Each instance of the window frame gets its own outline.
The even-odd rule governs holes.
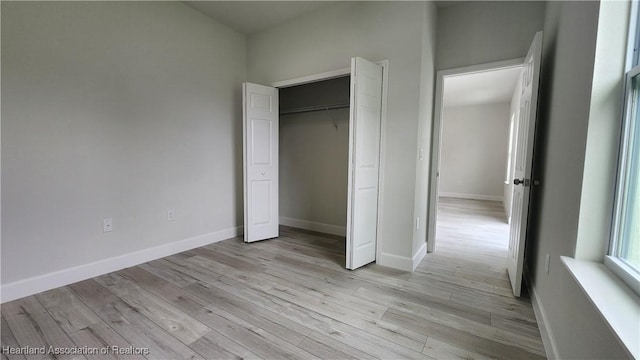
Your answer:
[[[620,228],[622,224],[622,209],[624,201],[626,185],[626,174],[629,164],[629,144],[632,140],[630,132],[632,123],[636,120],[632,118],[635,111],[640,113],[640,100],[640,96],[634,97],[634,77],[639,77],[636,81],[640,83],[640,8],[637,1],[632,1],[632,8],[630,14],[626,71],[623,78],[624,84],[622,107],[621,116],[622,114],[619,142],[619,147],[613,211],[612,218],[610,239],[608,252],[604,258],[604,264],[615,274],[631,287],[640,296],[640,269],[633,266],[616,254],[620,243]],[[639,123],[634,131],[640,131]]]

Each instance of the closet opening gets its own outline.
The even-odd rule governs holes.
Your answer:
[[[317,251],[318,256],[326,256],[341,266],[345,266],[348,189],[350,100],[351,76],[347,74],[339,77],[298,85],[279,88],[279,145],[278,149],[279,173],[279,220],[281,236],[297,238],[296,245],[303,244],[308,245],[311,251]]]
[[[387,87],[388,60],[375,63],[359,57],[351,58],[351,67],[279,82],[268,86],[247,82],[243,83],[243,121],[244,241],[248,243],[280,237],[280,222],[310,231],[317,231],[345,237],[340,246],[345,268],[353,270],[377,260],[379,248],[378,237],[382,215],[383,177]],[[279,178],[285,179],[281,186]]]

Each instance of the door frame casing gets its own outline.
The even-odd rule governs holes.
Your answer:
[[[428,225],[426,236],[428,254],[435,251],[438,196],[438,188],[441,148],[444,87],[444,81],[447,77],[491,71],[522,67],[525,59],[525,57],[511,59],[442,70],[437,71],[433,124],[432,129],[432,139],[429,180],[428,215]]]
[[[382,227],[384,188],[384,177],[386,146],[387,113],[388,93],[389,60],[372,61],[383,67],[382,90],[382,100],[379,159],[378,190],[378,205],[376,225],[376,262],[380,257]],[[277,88],[283,88],[317,82],[345,76],[351,74],[351,66],[339,69],[293,78],[272,82],[269,86]]]

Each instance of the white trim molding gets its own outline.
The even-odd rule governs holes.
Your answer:
[[[105,274],[189,250],[239,236],[243,231],[243,227],[239,226],[193,237],[113,257],[82,265],[5,284],[0,287],[0,302],[3,303],[88,279]]]
[[[383,67],[383,78],[382,82],[383,86],[382,91],[382,102],[380,132],[379,165],[378,169],[379,173],[378,178],[378,197],[377,220],[377,225],[376,230],[377,234],[376,243],[376,263],[381,255],[381,249],[383,229],[383,213],[384,208],[383,204],[384,200],[385,182],[386,154],[387,132],[387,123],[389,80],[390,63],[388,59],[376,62]]]
[[[439,197],[444,197],[455,198],[466,199],[481,200],[496,201],[503,202],[503,196],[495,195],[470,194],[461,193],[439,192]]]
[[[376,263],[382,266],[388,267],[409,272],[413,272],[413,262],[412,258],[400,256],[398,255],[386,253],[381,251],[377,260],[376,259]]]
[[[410,271],[414,271],[426,255],[427,251],[427,244],[425,241],[422,245],[414,255],[412,259],[412,270]]]
[[[409,272],[413,272],[425,256],[427,252],[427,246],[426,241],[411,258],[388,253],[380,252],[376,262],[379,265],[395,269]]]
[[[323,233],[341,236],[346,236],[346,226],[341,226],[316,222],[300,219],[285,217],[279,217],[279,223],[283,225],[306,230],[315,231]]]
[[[524,277],[530,297],[531,302],[542,340],[546,355],[549,360],[555,360],[560,359],[557,345],[551,328],[546,325],[549,323],[543,306],[538,297],[534,286],[531,284],[528,269],[525,263],[525,275]]]
[[[383,266],[409,272],[413,272],[426,255],[427,251],[427,246],[426,241],[411,258],[383,252],[380,252],[378,257],[376,263]]]
[[[283,88],[317,82],[336,78],[346,76],[351,74],[351,67],[343,68],[320,73],[308,75],[286,80],[278,81],[271,83],[271,87],[279,88]]]

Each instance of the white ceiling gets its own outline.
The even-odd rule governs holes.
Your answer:
[[[219,22],[230,27],[235,30],[248,35],[261,31],[286,21],[326,6],[332,3],[332,1],[183,1],[188,5],[204,13]]]
[[[253,1],[236,0],[228,1],[205,0],[203,1],[182,1],[190,6],[204,13],[217,21],[230,27],[235,30],[247,35],[253,34],[304,14],[312,12],[336,1],[316,0],[302,0],[280,1],[271,0]],[[437,8],[444,8],[468,2],[460,0],[442,0],[436,2]]]
[[[489,104],[506,103],[510,102],[518,80],[521,67],[498,70],[484,72],[445,77],[444,82],[444,94],[443,107],[469,106],[474,105]]]

